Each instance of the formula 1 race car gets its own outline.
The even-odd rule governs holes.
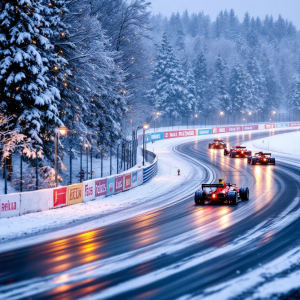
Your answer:
[[[274,165],[276,164],[275,160],[276,159],[271,157],[271,153],[257,152],[259,153],[255,153],[255,156],[249,156],[248,159],[248,164],[254,165],[258,164],[262,164],[266,165],[269,164]]]
[[[214,140],[213,142],[209,143],[208,148],[209,149],[225,149],[226,147],[226,143],[222,140]]]
[[[252,152],[247,150],[247,148],[242,146],[234,146],[236,147],[232,147],[229,151],[228,149],[224,149],[224,155],[230,155],[230,157],[234,158],[238,157],[247,158],[252,155]]]
[[[224,183],[220,183],[215,184],[202,184],[202,190],[195,191],[195,196],[194,198],[195,204],[205,204],[208,200],[212,204],[229,204],[236,205],[242,200],[249,200],[249,189],[246,185],[240,188],[236,188],[236,184]]]

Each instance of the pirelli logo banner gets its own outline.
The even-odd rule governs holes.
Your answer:
[[[69,186],[68,187],[68,194],[67,192],[68,200],[68,205],[71,205],[81,203],[83,202],[83,183],[79,183],[81,184],[76,184]]]
[[[53,207],[56,208],[62,207],[67,205],[67,187],[61,187],[63,188],[54,189],[53,192]]]

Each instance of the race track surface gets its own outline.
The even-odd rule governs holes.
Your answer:
[[[242,202],[237,206],[220,205],[214,206],[208,204],[195,206],[192,196],[163,209],[96,230],[0,254],[0,299],[78,299],[86,297],[90,299],[178,299],[214,297],[214,287],[236,278],[269,262],[300,244],[300,236],[298,232],[300,225],[300,219],[293,216],[300,208],[299,190],[300,186],[300,168],[281,162],[274,166],[249,166],[246,159],[225,157],[222,150],[207,150],[208,140],[195,141],[177,147],[177,151],[193,158],[204,164],[199,171],[208,172],[211,168],[215,174],[215,179],[222,178],[239,186],[246,185],[250,188],[250,200]],[[241,134],[224,140],[232,146],[253,139],[261,138],[275,133],[261,133]],[[219,294],[218,299],[227,299],[228,295]],[[256,291],[250,289],[241,299]]]

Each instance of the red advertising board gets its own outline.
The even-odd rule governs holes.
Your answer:
[[[254,130],[258,130],[258,125],[245,125],[247,126],[243,126],[243,131]]]
[[[274,124],[265,124],[265,129],[272,129],[276,127],[276,125]]]
[[[106,196],[107,192],[107,179],[103,179],[101,180],[96,180],[95,183],[95,195],[96,199],[98,197]]]
[[[118,193],[123,191],[123,179],[124,175],[119,176],[115,177],[115,193]]]
[[[164,135],[164,139],[178,138],[183,137],[195,136],[197,135],[196,130],[183,130],[179,131],[175,131],[165,132]]]
[[[300,127],[300,123],[298,122],[292,122],[294,123],[289,123],[289,127]]]
[[[125,174],[124,177],[124,190],[127,190],[131,188],[132,184],[132,174]]]
[[[54,189],[53,192],[53,207],[56,208],[64,206],[68,205],[67,204],[67,187],[63,187],[63,188]]]
[[[229,129],[229,127],[215,127],[217,128],[212,128],[212,133],[214,134],[223,133],[227,133]]]

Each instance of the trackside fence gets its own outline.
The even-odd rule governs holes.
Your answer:
[[[36,212],[44,211],[95,200],[121,193],[147,183],[157,175],[158,165],[158,159],[156,155],[150,151],[146,150],[146,160],[151,165],[134,170],[129,170],[121,174],[87,181],[80,183],[67,186],[30,192],[10,194],[0,196],[0,218],[14,217]],[[234,126],[204,128],[188,130],[168,131],[156,133],[151,133],[146,135],[146,143],[150,143],[158,140],[214,134],[221,134],[229,132],[235,132],[256,130],[282,128],[289,127],[300,127],[300,122],[282,123],[252,125]],[[138,140],[139,147],[143,142],[143,135],[139,135]]]

